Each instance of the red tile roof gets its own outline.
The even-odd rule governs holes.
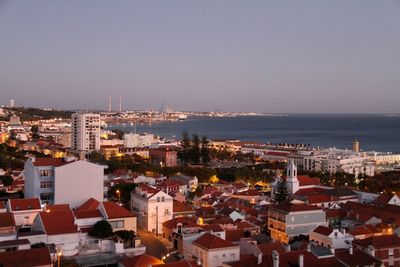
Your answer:
[[[35,209],[41,209],[41,207],[40,200],[37,198],[30,198],[28,199],[10,199],[9,202],[10,200],[11,211],[32,210]]]
[[[376,249],[389,248],[400,248],[400,238],[396,235],[384,235],[382,236],[374,236],[363,239],[355,240],[353,241],[354,243],[355,244],[365,248],[371,245],[372,246]]]
[[[220,225],[218,224],[208,224],[207,225],[203,225],[199,226],[205,231],[210,232],[222,232],[224,231]]]
[[[122,218],[131,217],[135,217],[135,214],[132,212],[123,207],[120,206],[114,202],[108,201],[102,203],[103,206],[107,215],[108,220],[109,219]]]
[[[78,219],[91,218],[101,218],[103,217],[100,211],[98,210],[84,210],[82,211],[73,211],[74,216]]]
[[[260,250],[261,251],[263,255],[272,255],[272,251],[276,251],[279,253],[285,252],[286,250],[285,246],[280,242],[276,241],[276,242],[260,244],[257,245]]]
[[[313,185],[320,185],[320,179],[318,178],[312,178],[308,176],[298,176],[299,184],[300,186]]]
[[[190,206],[180,202],[181,201],[173,200],[173,211],[174,213],[181,212],[194,212],[194,209]]]
[[[226,230],[225,232],[226,238],[224,238],[228,241],[232,242],[236,242],[240,241],[240,239],[244,237],[244,234],[245,230],[243,229],[237,229],[233,230]]]
[[[62,158],[35,158],[33,162],[32,162],[34,166],[47,166],[58,167],[66,164],[70,162],[64,161],[64,159]]]
[[[197,226],[197,223],[195,219],[188,217],[178,217],[164,222],[161,224],[165,227],[172,229],[176,227],[178,223],[183,223],[181,224],[185,227],[193,227]]]
[[[317,228],[312,231],[314,232],[325,236],[329,236],[333,231],[333,229],[329,227],[322,226],[318,226]]]
[[[93,198],[91,198],[88,200],[79,207],[78,206],[77,211],[89,210],[93,210],[97,209],[100,204],[100,202]]]
[[[353,249],[353,255],[349,255],[348,249],[336,249],[335,252],[335,257],[339,259],[341,261],[347,264],[347,266],[353,267],[362,266],[382,266],[380,261],[376,258],[362,251],[357,249]]]
[[[78,232],[77,227],[74,223],[74,218],[72,212],[73,211],[59,210],[58,211],[40,212],[39,215],[42,221],[44,227],[44,231],[49,235],[54,235],[63,234],[74,233]]]
[[[15,227],[15,222],[13,214],[10,212],[6,212],[4,213],[0,213],[0,227]]]
[[[212,234],[206,233],[204,234],[192,243],[202,248],[207,250],[219,248],[232,247],[237,246],[231,242],[227,241],[216,236]]]
[[[119,261],[122,266],[127,267],[146,267],[160,264],[164,263],[162,261],[152,256],[146,254],[142,254],[142,255],[132,257],[124,259]]]
[[[14,251],[9,251],[0,253],[0,265],[4,267],[21,267],[44,266],[51,266],[52,264],[49,249],[47,248],[37,248],[35,249],[24,250]]]
[[[54,212],[55,211],[70,211],[71,209],[69,205],[70,204],[55,204],[51,205],[46,205],[45,210],[46,211]]]
[[[316,210],[322,210],[322,209],[312,205],[302,204],[296,204],[285,201],[286,202],[282,202],[275,206],[270,208],[273,209],[283,211],[288,213],[291,212],[307,211]]]

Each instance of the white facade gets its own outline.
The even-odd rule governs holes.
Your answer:
[[[25,198],[32,198],[36,197],[40,199],[42,203],[57,204],[63,204],[68,203],[74,208],[81,205],[88,199],[92,197],[102,203],[104,194],[103,190],[104,186],[104,166],[84,161],[79,161],[65,162],[65,164],[60,166],[35,166],[36,158],[29,158],[25,164]]]
[[[173,198],[169,195],[164,192],[145,186],[137,186],[136,191],[131,193],[131,206],[133,210],[137,212],[138,216],[138,225],[149,232],[153,232],[158,234],[162,234],[162,223],[166,221],[171,220],[173,216]]]
[[[100,114],[82,113],[76,113],[71,115],[71,127],[72,131],[71,142],[71,148],[76,151],[91,151],[100,150]]]
[[[207,267],[213,267],[222,266],[223,261],[224,262],[229,262],[236,261],[240,260],[240,247],[238,246],[219,248],[207,250],[195,244],[193,244],[193,256],[194,256],[200,259],[202,263],[202,266]]]
[[[128,148],[139,147],[150,147],[153,142],[154,144],[155,140],[154,135],[145,133],[144,134],[128,133],[129,134],[124,134],[124,146]]]
[[[343,230],[341,231],[337,229],[333,229],[331,233],[328,235],[322,234],[314,231],[310,232],[309,237],[309,239],[315,241],[319,244],[324,246],[333,248],[338,249],[347,248],[354,238],[351,234],[347,233]]]

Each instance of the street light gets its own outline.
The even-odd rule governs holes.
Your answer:
[[[121,197],[120,190],[116,190],[116,193],[118,194],[118,198],[120,204],[121,202]]]
[[[57,253],[57,259],[58,267],[60,267],[60,260],[62,255],[62,251],[60,249]]]

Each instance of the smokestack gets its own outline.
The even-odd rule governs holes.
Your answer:
[[[108,112],[111,112],[112,110],[112,97],[110,94],[108,101]]]
[[[272,255],[273,267],[279,267],[279,254],[275,249],[273,252],[272,250]]]
[[[121,114],[122,110],[122,95],[120,95],[119,100],[119,111]]]
[[[304,267],[304,255],[302,254],[300,254],[298,258],[298,266],[300,267]]]

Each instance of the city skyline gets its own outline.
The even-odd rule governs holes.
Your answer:
[[[233,111],[275,113],[398,113],[400,56],[397,52],[400,42],[399,16],[400,6],[398,1],[377,2],[371,1],[338,3],[334,2],[304,1],[297,3],[286,1],[253,2],[229,1],[189,3],[183,1],[153,2],[146,1],[110,3],[99,1],[74,3],[43,1],[35,3],[27,1],[3,1],[0,5],[0,34],[3,38],[0,44],[0,88],[3,105],[8,105],[10,99],[15,99],[17,106],[43,107],[69,109],[107,110],[109,94],[113,97],[113,109],[118,111],[118,97],[123,95],[123,110],[159,110],[163,103],[176,110],[195,111]]]

